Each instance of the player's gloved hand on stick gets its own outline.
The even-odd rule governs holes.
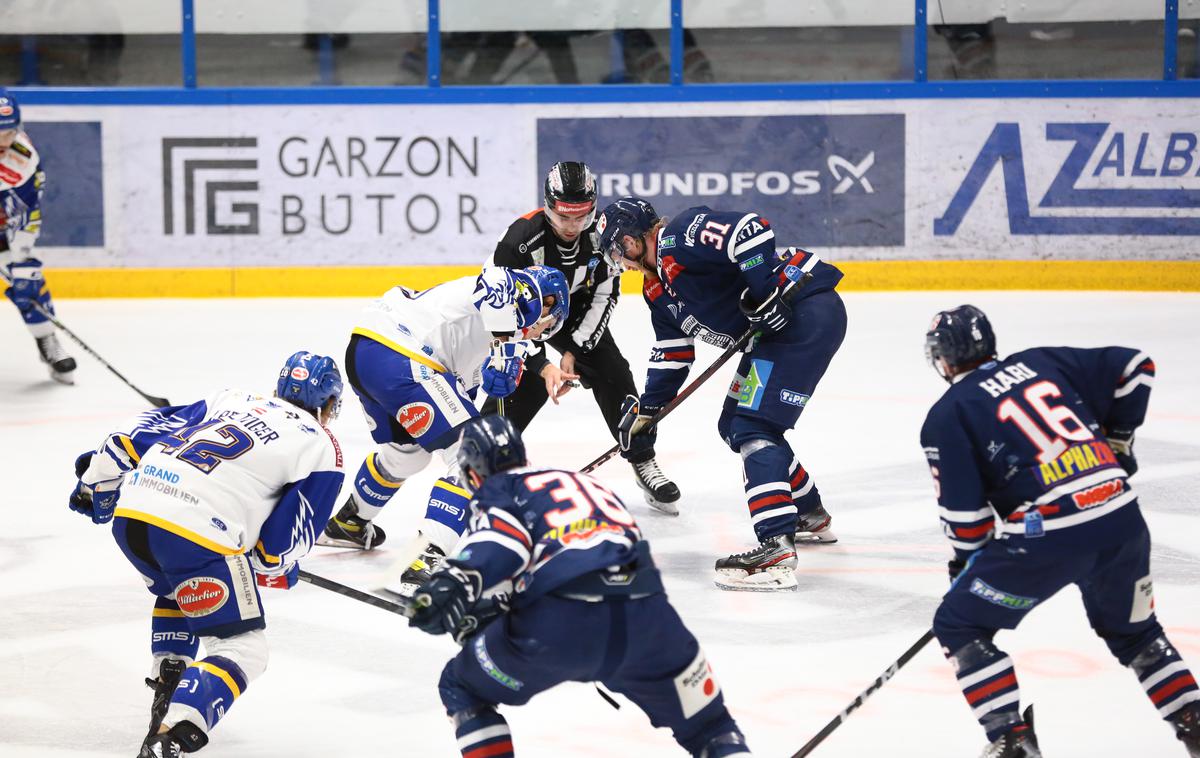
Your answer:
[[[648,428],[661,409],[656,406],[643,406],[638,397],[630,394],[623,400],[621,408],[622,416],[618,423],[618,441],[622,450],[627,452],[641,441],[637,437],[646,437],[654,432]],[[649,438],[651,445],[654,439]]]
[[[956,557],[949,560],[947,564],[948,572],[950,580],[953,582],[965,568],[968,562],[958,557]]]
[[[298,563],[290,563],[282,573],[266,574],[255,571],[255,577],[257,585],[261,587],[275,589],[291,589],[298,581]]]
[[[487,395],[498,398],[506,397],[514,392],[519,382],[524,369],[524,359],[532,350],[531,342],[524,340],[513,340],[507,341],[493,340],[490,354],[482,366],[482,388]]]
[[[1134,430],[1119,430],[1115,429],[1108,432],[1108,442],[1113,451],[1118,462],[1125,470],[1127,475],[1131,476],[1138,471],[1138,465],[1133,451],[1134,435]]]
[[[790,305],[783,296],[785,289],[776,287],[762,303],[756,305],[748,287],[742,291],[739,301],[739,308],[752,325],[765,332],[776,333],[785,329],[791,320],[792,310]]]
[[[90,517],[95,524],[103,524],[111,521],[120,493],[119,488],[123,478],[119,477],[115,479],[99,482],[93,485],[88,485],[79,480],[69,498],[69,506],[71,510]],[[89,452],[78,457],[75,464],[76,476],[80,477],[88,470],[93,453]]]
[[[432,635],[454,633],[459,636],[459,630],[478,596],[481,577],[477,572],[466,570],[458,566],[450,566],[437,572],[414,593],[413,601],[415,612],[408,624]],[[464,631],[464,636],[471,632]]]

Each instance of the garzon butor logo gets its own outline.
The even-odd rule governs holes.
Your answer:
[[[1074,143],[1037,207],[1052,210],[1042,215],[1032,215],[1020,128],[1018,123],[996,123],[942,216],[934,220],[934,235],[954,236],[997,163],[1001,167],[1010,235],[1200,235],[1200,215],[1183,216],[1179,211],[1200,209],[1200,190],[1196,186],[1198,133],[1174,131],[1167,136],[1125,131],[1106,123],[1046,123],[1045,140]],[[1118,187],[1087,187],[1101,181]],[[1146,209],[1161,209],[1161,215],[1146,214]]]
[[[183,235],[196,235],[196,211],[198,188],[203,201],[205,225],[204,233],[208,235],[259,235],[259,203],[252,201],[234,201],[227,208],[238,217],[230,223],[218,223],[219,194],[258,191],[258,180],[229,180],[229,173],[258,170],[258,160],[250,150],[258,147],[258,138],[215,137],[211,138],[162,138],[163,211],[163,234],[174,235],[176,226],[176,191],[177,177],[182,190]],[[222,179],[204,179],[200,173],[222,172]],[[182,172],[175,171],[176,160],[181,162]]]

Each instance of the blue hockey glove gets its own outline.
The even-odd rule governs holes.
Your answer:
[[[1127,475],[1131,476],[1137,472],[1138,466],[1133,450],[1134,438],[1134,430],[1117,430],[1110,430],[1107,440],[1114,453],[1118,463],[1125,469]]]
[[[97,524],[103,524],[111,521],[120,493],[119,489],[122,479],[118,478],[90,485],[78,481],[69,498],[69,509],[89,517]],[[88,452],[79,456],[75,463],[76,477],[81,477],[88,469],[94,453]]]
[[[531,343],[526,340],[505,341],[493,340],[491,352],[483,365],[481,386],[485,393],[492,397],[503,398],[514,392],[523,374],[525,358],[531,351]]]
[[[436,573],[414,593],[413,603],[415,612],[408,624],[432,635],[451,633],[457,634],[480,594],[482,579],[478,572],[452,565]]]
[[[755,303],[748,287],[742,291],[739,301],[739,307],[745,317],[756,327],[765,332],[772,333],[778,333],[787,327],[791,320],[792,310],[790,305],[783,296],[784,288],[775,288],[761,305]]]
[[[618,423],[618,441],[622,451],[629,452],[634,448],[642,449],[652,447],[654,443],[655,428],[651,423],[661,409],[655,406],[642,406],[638,397],[630,394],[623,400],[621,408],[622,416]]]

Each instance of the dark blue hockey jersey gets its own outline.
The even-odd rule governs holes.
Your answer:
[[[590,475],[562,470],[523,468],[489,476],[474,496],[469,530],[448,563],[480,572],[484,591],[512,580],[515,605],[520,606],[566,585],[577,586],[576,579],[603,570],[653,569],[637,564],[649,562],[644,545],[640,550],[641,533],[632,516],[617,496]]]
[[[684,382],[693,359],[695,339],[724,348],[730,347],[751,326],[738,306],[741,292],[748,287],[756,303],[764,301],[781,282],[782,269],[789,264],[814,277],[795,296],[800,299],[835,288],[843,275],[837,268],[820,260],[817,255],[798,249],[775,250],[775,234],[768,219],[752,212],[715,211],[702,205],[682,211],[659,231],[657,239],[657,278],[647,276],[643,295],[649,307],[656,340],[652,348],[643,404],[657,407],[672,399]]]
[[[1132,430],[1144,422],[1155,366],[1147,354],[1124,347],[1095,348],[1044,347],[1025,350],[1000,361],[986,363],[957,379],[929,412],[920,439],[934,478],[943,528],[960,558],[964,559],[991,539],[1017,535],[1034,537],[1097,519],[1135,501],[1135,496],[1105,437],[1113,429]]]

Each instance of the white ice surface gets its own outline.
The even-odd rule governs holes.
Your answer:
[[[1141,470],[1133,480],[1153,532],[1157,609],[1173,641],[1193,665],[1200,666],[1200,296],[1179,294],[989,293],[849,294],[849,336],[790,440],[820,488],[842,542],[802,551],[799,592],[784,594],[724,593],[711,585],[712,560],[753,543],[742,495],[739,461],[716,437],[715,422],[729,367],[664,423],[658,447],[661,463],[685,492],[681,516],[672,519],[647,509],[626,465],[613,460],[597,472],[632,505],[663,569],[671,598],[710,656],[729,704],[758,756],[790,756],[922,634],[946,585],[944,566],[949,550],[938,527],[930,479],[918,443],[919,425],[944,384],[923,362],[922,336],[933,312],[968,301],[985,308],[995,324],[1002,353],[1034,345],[1129,345],[1148,350],[1159,368],[1149,418],[1137,438]],[[75,388],[51,384],[14,312],[0,319],[5,366],[0,383],[0,756],[133,756],[142,737],[148,709],[149,596],[106,532],[66,508],[75,454],[94,446],[116,422],[146,407],[141,399],[68,341],[80,364]],[[437,699],[436,681],[454,643],[409,630],[397,616],[303,584],[289,592],[264,590],[272,663],[220,724],[203,756],[456,756],[452,734]],[[60,302],[60,318],[145,391],[187,403],[226,385],[270,391],[280,361],[300,347],[341,357],[360,300],[109,300]],[[1050,758],[1184,755],[1128,670],[1121,669],[1089,630],[1076,591],[1069,589],[1034,611],[1018,632],[1001,633],[998,642],[1015,656],[1024,703],[1036,702],[1041,744]],[[935,644],[929,646],[815,751],[818,758],[873,756],[973,757],[985,742]],[[520,756],[681,756],[667,731],[656,731],[631,703],[615,712],[586,685],[564,685],[518,709],[506,709]],[[526,437],[536,463],[580,467],[612,444],[588,392],[575,391],[559,407],[547,406]],[[368,584],[414,528],[435,470],[405,486],[380,519],[393,538],[377,555],[318,548],[303,566],[349,584]],[[612,325],[641,385],[650,335],[640,300],[626,297]],[[349,392],[336,429],[351,474],[371,446],[357,402]],[[696,364],[703,368],[718,353],[702,347]]]

